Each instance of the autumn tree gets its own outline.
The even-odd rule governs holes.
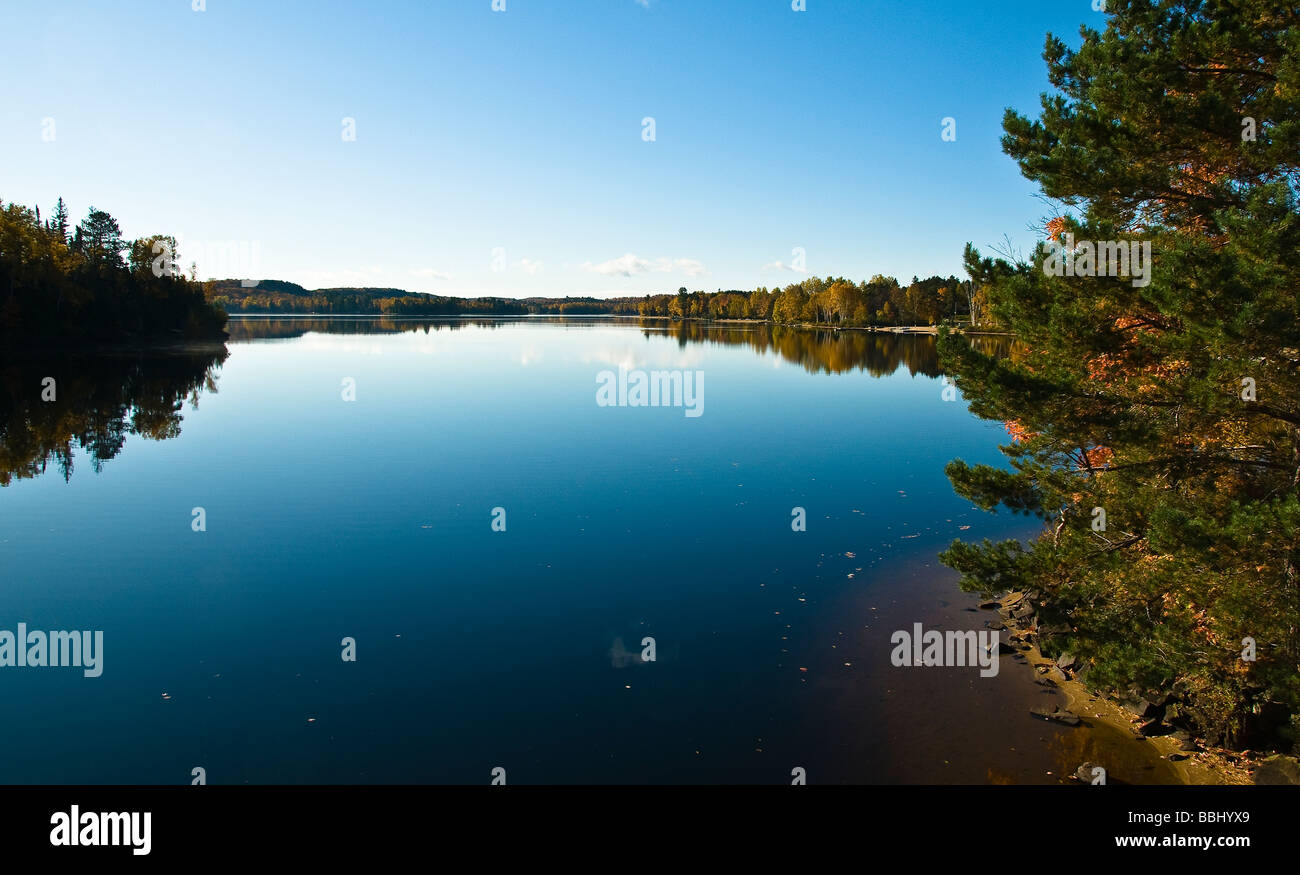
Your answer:
[[[1037,119],[1006,112],[1002,147],[1045,195],[1064,205],[1033,254],[1022,262],[985,258],[968,246],[965,265],[993,316],[1019,339],[1010,357],[984,356],[956,336],[943,336],[940,353],[974,413],[1010,424],[1009,470],[954,461],[947,470],[958,492],[985,508],[1001,507],[1041,518],[1046,528],[1032,543],[955,543],[942,557],[975,591],[1034,590],[1047,649],[1068,648],[1089,663],[1089,681],[1116,689],[1172,693],[1167,718],[1238,745],[1295,745],[1300,713],[1300,29],[1295,4],[1254,0],[1110,0],[1105,31],[1084,28],[1077,51],[1049,35],[1044,55],[1054,93],[1045,95]],[[1068,264],[1094,252],[1093,240],[1152,246],[1154,265],[1146,278],[1133,269],[1090,277],[1052,269],[1053,254]]]

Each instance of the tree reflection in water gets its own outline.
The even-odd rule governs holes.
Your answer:
[[[184,401],[197,409],[201,392],[216,392],[216,374],[228,353],[222,344],[210,344],[166,351],[156,350],[41,357],[0,360],[0,486],[9,486],[14,480],[38,477],[53,465],[67,481],[73,473],[75,448],[86,451],[96,472],[120,453],[128,435],[136,435],[156,441],[180,436]]]
[[[129,434],[160,441],[180,436],[185,402],[197,409],[202,392],[216,392],[216,374],[229,354],[223,344],[179,348],[0,360],[0,486],[44,474],[52,464],[67,481],[71,476],[77,447],[87,452],[95,472],[120,453]],[[905,367],[912,375],[941,376],[934,336],[851,330],[808,329],[759,323],[683,322],[599,317],[569,317],[422,319],[311,317],[233,318],[228,326],[230,344],[286,340],[309,333],[354,334],[455,331],[470,327],[496,329],[512,324],[633,325],[646,337],[668,335],[684,347],[693,344],[749,347],[758,355],[774,354],[813,373],[838,374],[861,370],[880,378]],[[998,336],[973,336],[970,341],[986,352],[1008,354],[1011,339]],[[54,400],[43,400],[46,377],[54,379]]]
[[[227,327],[233,343],[294,338],[313,332],[335,334],[389,334],[407,332],[455,331],[469,327],[494,329],[513,324],[549,323],[590,326],[637,325],[645,336],[668,335],[682,346],[698,343],[732,346],[748,346],[761,355],[771,352],[814,373],[842,373],[860,370],[875,376],[886,376],[905,366],[912,375],[941,376],[934,335],[852,330],[812,329],[763,323],[679,321],[600,317],[399,318],[381,317],[270,317],[232,318]],[[971,342],[986,353],[1005,355],[1010,350],[1010,337],[991,335],[971,335]]]

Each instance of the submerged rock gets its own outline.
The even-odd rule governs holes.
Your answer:
[[[1068,726],[1077,726],[1082,721],[1079,717],[1071,712],[1056,706],[1049,708],[1045,706],[1037,706],[1030,709],[1030,713],[1038,718]]]

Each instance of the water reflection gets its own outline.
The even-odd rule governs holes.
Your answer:
[[[172,350],[58,357],[52,356],[0,361],[0,486],[44,474],[51,465],[68,481],[74,469],[74,447],[87,451],[94,471],[118,455],[130,434],[153,440],[173,439],[181,434],[183,401],[197,409],[201,392],[216,392],[216,372],[229,353],[220,344]]]
[[[202,391],[216,392],[215,374],[229,354],[223,344],[177,349],[0,361],[0,486],[8,486],[13,480],[38,477],[54,466],[66,481],[73,472],[75,447],[86,451],[95,472],[120,453],[128,434],[161,441],[181,435],[183,401],[197,408]],[[813,373],[838,374],[861,371],[880,378],[905,367],[912,375],[941,376],[934,336],[848,330],[817,330],[753,323],[711,323],[594,317],[463,318],[409,319],[382,317],[309,317],[236,317],[229,322],[230,344],[284,341],[315,333],[352,335],[455,331],[471,328],[498,329],[508,325],[625,326],[638,330],[645,338],[669,336],[684,348],[693,344],[748,347],[759,355],[774,354]],[[978,336],[971,340],[985,352],[1005,354],[1011,345],[1008,337]],[[54,378],[53,393],[46,388],[46,378]]]
[[[476,318],[472,319],[452,318],[433,319],[377,317],[341,317],[335,316],[305,317],[245,317],[235,316],[230,319],[227,328],[231,343],[243,343],[257,341],[290,340],[312,333],[347,335],[382,335],[406,332],[453,331],[467,327],[494,328],[521,320]],[[576,320],[563,320],[570,323]]]
[[[267,317],[235,318],[227,325],[233,343],[292,339],[313,332],[335,334],[393,334],[403,332],[455,331],[469,327],[496,329],[510,324],[615,325],[639,326],[644,336],[671,336],[683,349],[691,344],[751,347],[759,355],[772,353],[813,373],[841,373],[864,371],[875,377],[887,376],[904,367],[912,374],[938,378],[941,374],[934,335],[853,330],[811,329],[756,323],[714,322],[686,322],[648,319],[597,317],[569,317],[398,319],[383,317]],[[976,334],[970,341],[984,353],[1005,355],[1010,348],[1010,337]]]

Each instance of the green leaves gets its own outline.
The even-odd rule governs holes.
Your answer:
[[[1028,573],[1030,566],[1025,552],[1016,540],[1008,540],[995,543],[985,539],[981,545],[972,545],[956,540],[938,556],[944,564],[961,572],[962,578],[959,584],[964,591],[976,592],[985,597],[1005,591],[1022,589],[1035,583]]]
[[[1045,518],[1048,514],[1043,510],[1041,496],[1031,475],[1009,472],[985,465],[971,467],[959,459],[947,464],[945,471],[957,493],[970,500],[982,509],[992,511],[1001,505],[1016,513],[1031,514]]]
[[[1038,586],[1047,612],[1071,618],[1071,642],[1094,661],[1094,677],[1116,686],[1175,685],[1194,701],[1209,733],[1244,738],[1259,701],[1275,701],[1300,714],[1300,102],[1300,15],[1291,4],[1254,0],[1112,0],[1105,32],[1086,31],[1076,52],[1050,37],[1044,55],[1056,93],[1044,96],[1037,120],[1007,111],[1003,147],[1044,193],[1082,209],[1048,224],[1055,239],[1150,242],[1154,260],[1147,285],[1135,285],[1122,276],[1047,272],[1043,247],[1023,264],[985,258],[968,245],[963,261],[996,318],[1018,338],[1010,356],[986,357],[959,336],[940,339],[940,358],[976,414],[1005,423],[1018,440],[1004,448],[1011,470],[953,462],[947,469],[956,491],[982,508],[1036,513],[1049,525],[1021,554],[1007,544],[955,545],[942,555],[970,587]],[[1242,637],[1268,642],[1255,662],[1240,658]]]

